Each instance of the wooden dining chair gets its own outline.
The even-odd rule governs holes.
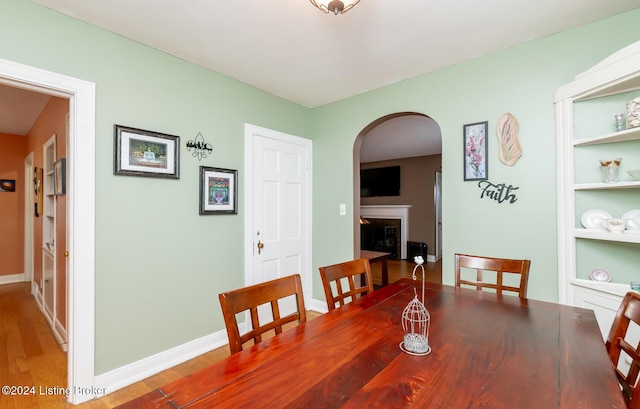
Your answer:
[[[226,326],[231,354],[239,352],[243,349],[243,344],[253,339],[254,345],[262,341],[262,334],[272,330],[277,334],[282,333],[283,325],[297,320],[299,324],[306,321],[306,312],[300,275],[297,274],[218,294]],[[281,318],[279,302],[277,301],[293,295],[296,299],[297,311]],[[251,319],[251,330],[241,335],[238,327],[237,314],[249,311]],[[272,321],[263,323],[259,322],[258,307],[265,304],[271,305]]]
[[[606,341],[605,345],[612,363],[626,402],[629,409],[640,409],[640,393],[636,386],[640,368],[640,356],[638,352],[640,345],[638,341],[632,343],[636,346],[631,345],[627,336],[630,323],[633,322],[636,329],[640,324],[640,294],[633,292],[628,292],[625,296],[616,314]]]
[[[516,292],[520,298],[526,298],[526,293],[529,269],[530,269],[530,260],[505,259],[461,254],[455,254],[455,286],[460,287],[463,285],[475,286],[479,292],[486,288],[493,289],[498,295],[502,295],[503,291]],[[505,274],[510,275],[519,275],[519,285],[506,285],[504,281]],[[470,269],[475,270],[475,279],[462,279],[462,273],[463,269]],[[494,272],[496,278],[495,282],[486,279],[484,272]]]
[[[369,260],[364,258],[354,260],[319,268],[329,311],[335,309],[337,304],[341,306],[345,305],[348,299],[352,301],[360,297],[373,292],[374,290],[371,270]],[[348,290],[342,286],[348,283]],[[355,283],[357,278],[359,278],[359,284]],[[336,291],[334,294],[334,286]]]

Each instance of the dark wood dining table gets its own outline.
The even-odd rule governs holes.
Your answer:
[[[399,346],[404,335],[401,323],[403,310],[414,297],[414,287],[421,298],[420,282],[403,279],[343,307],[339,308],[120,406],[124,408],[430,408],[546,409],[550,408],[601,409],[626,408],[605,348],[594,313],[590,310],[508,296],[501,296],[427,282],[424,303],[430,313],[431,323],[429,338],[431,353],[425,356],[413,356],[402,352]]]

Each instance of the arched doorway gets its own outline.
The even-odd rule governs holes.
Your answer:
[[[354,208],[354,254],[358,256],[362,247],[360,209],[364,205],[363,211],[368,212],[370,207],[380,208],[384,214],[386,206],[405,208],[409,215],[406,228],[406,234],[398,234],[398,253],[393,255],[399,258],[407,256],[406,246],[411,247],[416,244],[425,245],[428,253],[427,261],[437,261],[441,254],[441,225],[439,221],[441,197],[440,193],[442,140],[440,128],[435,120],[421,113],[411,112],[401,112],[384,116],[372,122],[361,131],[354,142],[353,158]],[[401,169],[401,184],[400,195],[392,197],[361,197],[360,184],[360,169],[399,165]],[[407,240],[410,244],[402,241]]]

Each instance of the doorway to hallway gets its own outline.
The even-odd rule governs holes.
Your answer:
[[[67,285],[67,303],[68,307],[67,322],[68,353],[67,368],[67,384],[83,388],[93,386],[95,381],[94,366],[94,347],[95,240],[95,84],[36,68],[0,59],[0,84],[69,99],[69,123],[67,159],[68,169],[66,192],[68,203],[66,211],[68,236],[65,245],[68,278]],[[69,401],[75,404],[92,399],[93,395],[78,395],[72,391]]]

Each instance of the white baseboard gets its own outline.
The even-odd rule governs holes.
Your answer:
[[[108,394],[146,378],[217,348],[228,344],[228,339],[225,329],[200,338],[132,363],[100,375],[96,375],[94,386]]]
[[[66,352],[68,349],[66,327],[65,329],[58,319],[52,322],[48,315],[44,312],[43,295],[39,290],[39,288],[35,282],[31,282],[31,294],[34,298],[39,308],[47,320],[50,325],[54,337],[62,350]]]
[[[20,273],[16,274],[6,275],[1,275],[0,278],[0,285],[22,282],[26,281],[25,280],[25,276],[24,273]]]
[[[42,311],[44,307],[44,303],[43,294],[39,287],[36,284],[32,285],[32,294],[35,298],[36,302],[40,309]]]
[[[322,301],[316,299],[312,299],[310,305],[306,307],[310,310],[315,311],[321,313],[327,313],[328,309],[326,300],[322,300]]]
[[[65,329],[57,318],[54,323],[53,332],[55,338],[63,351],[67,352],[68,350],[67,336],[66,327]]]
[[[228,344],[226,329],[214,333],[189,342],[105,373],[96,376],[94,384],[95,388],[103,391],[108,394],[156,374],[162,371],[187,361],[212,350]],[[308,309],[322,313],[327,313],[326,301],[313,299]],[[246,331],[244,323],[239,323],[239,329],[242,334]]]

